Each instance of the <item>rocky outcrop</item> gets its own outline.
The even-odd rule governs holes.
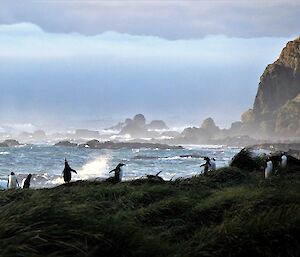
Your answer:
[[[286,102],[295,98],[300,92],[300,38],[295,40],[287,43],[286,47],[283,49],[278,59],[272,64],[268,65],[260,79],[258,91],[255,100],[253,108],[253,113],[258,117],[265,114],[269,112],[273,112],[281,107],[286,104]]]
[[[162,120],[153,120],[148,124],[147,125],[145,116],[142,114],[137,114],[131,119],[132,118],[127,118],[124,122],[120,122],[114,126],[111,127],[105,130],[107,130],[119,131],[120,136],[121,135],[125,135],[127,134],[134,138],[153,137],[157,137],[161,134],[155,132],[155,130],[165,130],[169,129],[165,122]]]
[[[184,142],[191,144],[204,144],[209,142],[209,140],[213,139],[221,135],[222,130],[221,132],[220,128],[215,125],[215,123],[213,119],[209,117],[203,121],[200,127],[189,127],[183,130],[183,131],[178,139],[182,141],[180,142],[186,143]]]
[[[154,130],[165,130],[169,129],[169,128],[163,120],[154,120],[152,121],[147,125],[147,129]]]
[[[61,141],[57,143],[56,142],[55,146],[59,146],[70,147],[76,147],[79,145],[77,143],[73,143],[69,141]]]
[[[210,117],[202,121],[201,129],[202,129],[212,137],[217,134],[220,130],[220,128],[216,126],[214,120]]]
[[[299,123],[300,117],[300,38],[298,38],[293,41],[287,43],[286,47],[282,51],[278,59],[272,64],[268,65],[261,77],[256,97],[254,103],[253,108],[245,112],[242,116],[242,124],[240,129],[240,133],[246,133],[252,135],[268,137],[276,136],[295,137],[299,137],[300,135]]]
[[[92,140],[78,146],[81,147],[97,149],[119,149],[123,148],[136,149],[145,148],[156,149],[182,149],[182,147],[180,146],[172,146],[164,144],[155,143],[151,143],[131,142],[113,142],[111,141],[101,142],[97,140]]]
[[[13,147],[22,145],[16,140],[12,139],[8,139],[6,140],[1,143],[0,142],[0,147]]]

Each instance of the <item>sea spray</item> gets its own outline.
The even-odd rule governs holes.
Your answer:
[[[95,159],[83,165],[81,169],[76,172],[79,174],[75,175],[74,174],[74,179],[90,179],[100,177],[107,177],[108,175],[108,163],[107,165],[108,160],[107,157],[101,156],[100,156]]]

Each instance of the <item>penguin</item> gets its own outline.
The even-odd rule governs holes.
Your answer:
[[[23,185],[23,189],[28,188],[26,189],[30,188],[30,183],[32,175],[33,174],[29,174],[24,181]]]
[[[281,162],[282,158],[281,160],[281,155],[276,154],[278,155],[273,155],[269,156],[269,158],[272,162],[273,163],[273,167],[271,167],[275,170],[277,170],[280,165],[281,167]]]
[[[17,189],[19,187],[19,183],[16,176],[14,172],[10,172],[12,173],[8,176],[7,189]]]
[[[215,158],[212,158],[210,161],[211,166],[210,169],[211,171],[215,171],[216,169],[216,164],[215,160],[216,162]]]
[[[109,172],[109,173],[113,172],[115,173],[114,178],[116,183],[118,183],[122,181],[123,176],[123,172],[122,167],[126,165],[124,163],[120,163],[116,166],[117,167]]]
[[[281,156],[281,164],[280,162],[281,168],[286,168],[287,166],[287,161],[288,159],[284,151]]]
[[[203,164],[199,166],[202,167],[204,166],[204,174],[208,172],[210,165],[211,167],[210,158],[208,157],[204,157],[204,160],[207,161]]]
[[[266,161],[265,176],[265,178],[267,178],[272,174],[273,170],[273,163],[271,159],[269,158],[267,158]]]
[[[69,183],[71,180],[71,172],[75,172],[73,173],[77,174],[77,172],[69,166],[68,162],[65,157],[65,166],[63,172],[62,172],[64,180],[65,183]]]
[[[164,181],[164,179],[158,175],[163,171],[159,171],[156,175],[146,175],[147,179],[155,181]]]

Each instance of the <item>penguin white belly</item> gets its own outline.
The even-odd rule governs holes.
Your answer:
[[[216,169],[216,163],[213,161],[211,161],[211,165],[210,170],[215,171]]]
[[[287,156],[283,155],[281,158],[281,167],[284,168],[287,166]]]
[[[24,188],[24,183],[26,179],[27,178],[24,178],[21,183],[21,188]]]
[[[268,161],[267,164],[267,166],[265,170],[265,178],[268,178],[272,173],[273,169],[273,165],[271,161]]]
[[[17,187],[17,180],[15,176],[10,175],[8,181],[8,189],[16,189]]]
[[[123,168],[121,168],[120,171],[119,176],[119,180],[122,181],[123,175]]]

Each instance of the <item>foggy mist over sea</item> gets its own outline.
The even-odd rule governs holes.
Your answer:
[[[288,38],[265,38],[251,39],[231,38],[224,36],[209,36],[197,39],[170,40],[152,36],[137,36],[112,32],[89,36],[76,33],[50,33],[31,23],[21,23],[12,25],[0,25],[0,55],[1,59],[0,74],[0,106],[1,110],[0,123],[17,126],[21,124],[31,124],[39,128],[54,130],[63,130],[76,127],[99,128],[111,125],[137,113],[143,113],[148,119],[163,119],[172,126],[197,125],[206,117],[213,117],[220,127],[229,127],[231,122],[239,120],[242,112],[251,107],[257,88],[259,78],[265,66],[277,58],[277,54]]]

